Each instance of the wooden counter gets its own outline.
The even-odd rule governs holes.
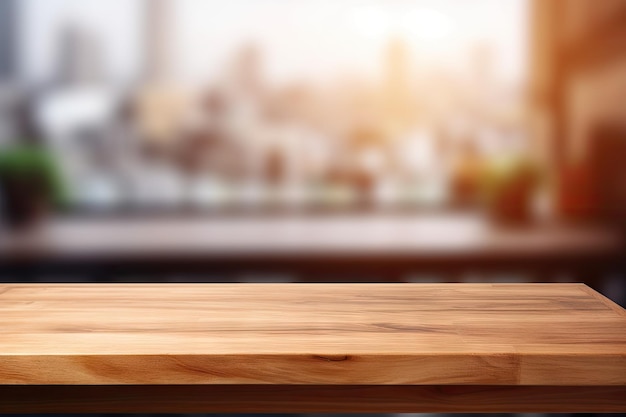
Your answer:
[[[387,412],[476,411],[521,412],[626,411],[626,311],[584,285],[578,284],[61,284],[0,285],[0,412],[225,412],[383,411]]]

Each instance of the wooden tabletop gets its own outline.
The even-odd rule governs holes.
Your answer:
[[[583,284],[103,284],[0,284],[0,411],[13,412],[449,412],[626,412],[626,311]]]
[[[586,286],[578,284],[194,284],[47,285],[0,285],[0,384],[272,384],[531,385],[626,385],[626,312]]]

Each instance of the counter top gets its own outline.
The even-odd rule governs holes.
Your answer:
[[[225,412],[245,413],[380,412],[626,412],[626,314],[623,309],[583,284],[103,284],[0,284],[0,412],[22,413],[192,413]]]
[[[493,385],[592,386],[626,385],[626,311],[583,284],[74,284],[0,284],[0,384],[83,384],[87,385],[154,384],[312,384],[335,385],[370,384],[383,385]]]

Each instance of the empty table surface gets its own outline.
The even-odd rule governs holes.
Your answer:
[[[476,386],[483,395],[485,387],[531,389],[546,394],[567,386],[569,397],[582,395],[579,390],[599,387],[607,391],[590,393],[596,402],[605,393],[611,397],[602,410],[621,410],[625,406],[626,366],[626,311],[583,284],[76,284],[0,284],[0,390],[47,386],[53,390],[63,386],[81,386],[93,395],[112,389],[169,386],[188,386],[192,393],[196,386],[225,390],[245,401],[245,394],[230,392],[238,387],[263,398],[254,398],[259,411],[277,410],[258,405],[272,397],[276,406],[276,391],[266,392],[272,386],[298,390],[310,386],[310,391],[294,393],[314,405],[317,394],[323,404],[304,409],[361,410],[358,406],[324,403],[322,391],[350,387],[379,387],[391,410],[397,410],[392,397],[400,391],[382,392],[396,387],[435,388]],[[278,410],[301,410],[291,402]],[[517,408],[499,404],[505,409],[524,409],[518,398]],[[54,403],[49,390],[40,394]],[[28,408],[32,412],[60,408]],[[7,404],[20,396],[13,392]],[[220,410],[243,410],[221,406]]]
[[[0,285],[0,383],[77,384],[387,384],[605,385],[626,384],[626,312],[582,284],[122,284],[48,284]]]

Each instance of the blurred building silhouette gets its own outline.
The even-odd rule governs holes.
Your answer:
[[[20,77],[19,70],[19,60],[18,37],[19,30],[18,23],[19,18],[18,7],[19,0],[2,0],[0,3],[0,146],[14,139],[19,133],[20,129],[19,122],[21,99],[17,83]]]
[[[245,44],[240,50],[236,56],[233,71],[235,82],[241,89],[250,95],[259,97],[263,88],[262,70],[263,60],[263,52],[256,44]]]
[[[145,3],[145,22],[144,49],[145,53],[144,76],[145,80],[161,80],[169,75],[171,70],[171,63],[169,49],[170,45],[171,7],[169,0],[150,0]]]
[[[17,54],[18,20],[17,0],[2,0],[0,3],[0,82],[13,79],[17,75],[18,63],[18,58]]]
[[[104,59],[102,46],[96,34],[85,28],[75,25],[68,25],[63,28],[58,40],[58,48],[56,73],[53,78],[55,83],[66,86],[89,84],[105,81],[106,76],[106,63]]]
[[[398,38],[393,40],[388,44],[386,52],[385,73],[385,95],[387,122],[388,126],[394,134],[403,133],[403,130],[407,129],[411,121],[412,117],[411,111],[412,105],[412,82],[413,70],[411,67],[411,59],[409,49],[407,43],[402,39]]]

